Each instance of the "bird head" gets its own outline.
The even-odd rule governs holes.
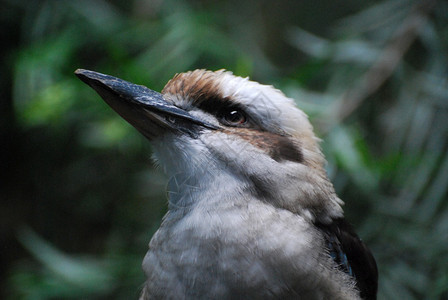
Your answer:
[[[76,75],[98,92],[103,99],[119,114],[152,142],[156,159],[177,185],[177,192],[172,194],[173,210],[181,199],[187,199],[185,205],[195,205],[197,201],[207,201],[207,196],[198,200],[194,197],[174,197],[177,193],[186,194],[187,185],[195,191],[218,190],[236,197],[250,193],[258,199],[276,207],[289,210],[313,221],[328,222],[333,218],[342,216],[342,201],[337,197],[324,169],[325,161],[312,127],[305,113],[296,107],[294,101],[275,88],[242,78],[223,70],[215,71],[197,70],[175,75],[166,85],[161,93],[114,77],[87,70],[76,70]],[[184,183],[179,190],[179,181]]]

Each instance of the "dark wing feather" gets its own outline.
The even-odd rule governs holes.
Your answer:
[[[330,254],[341,270],[354,277],[362,299],[372,300],[376,299],[378,280],[378,272],[375,260],[371,252],[354,231],[351,225],[342,218],[334,219],[332,223],[328,224],[316,223],[316,227],[322,231],[327,243],[327,246]]]

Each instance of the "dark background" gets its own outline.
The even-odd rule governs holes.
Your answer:
[[[175,73],[199,68],[232,70],[235,74],[277,87],[296,100],[298,105],[310,115],[328,160],[328,171],[340,196],[346,203],[346,215],[375,254],[380,270],[379,299],[448,299],[448,76],[448,2],[397,0],[373,1],[344,0],[298,1],[208,1],[166,0],[64,1],[2,0],[0,14],[0,89],[0,156],[0,299],[136,299],[144,279],[140,266],[150,239],[166,210],[165,186],[167,179],[152,165],[150,144],[106,105],[96,94],[73,75],[76,68],[92,69],[160,90]]]

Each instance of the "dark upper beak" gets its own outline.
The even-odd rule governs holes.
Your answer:
[[[205,128],[212,129],[218,129],[219,127],[199,119],[191,115],[186,111],[175,106],[167,102],[160,93],[153,91],[142,85],[137,85],[115,77],[88,70],[79,69],[74,72],[81,80],[93,88],[116,112],[148,138],[151,139],[161,135],[161,133],[167,130],[172,130],[184,132],[196,136],[198,131]]]

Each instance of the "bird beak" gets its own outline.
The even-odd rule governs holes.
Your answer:
[[[115,77],[88,70],[79,69],[74,72],[80,79],[94,89],[103,99],[111,107],[128,122],[140,131],[144,135],[151,140],[159,136],[167,130],[180,131],[195,136],[200,129],[219,129],[219,127],[199,119],[193,116],[186,111],[169,103],[164,99],[162,94],[154,91],[142,85],[137,85]]]

